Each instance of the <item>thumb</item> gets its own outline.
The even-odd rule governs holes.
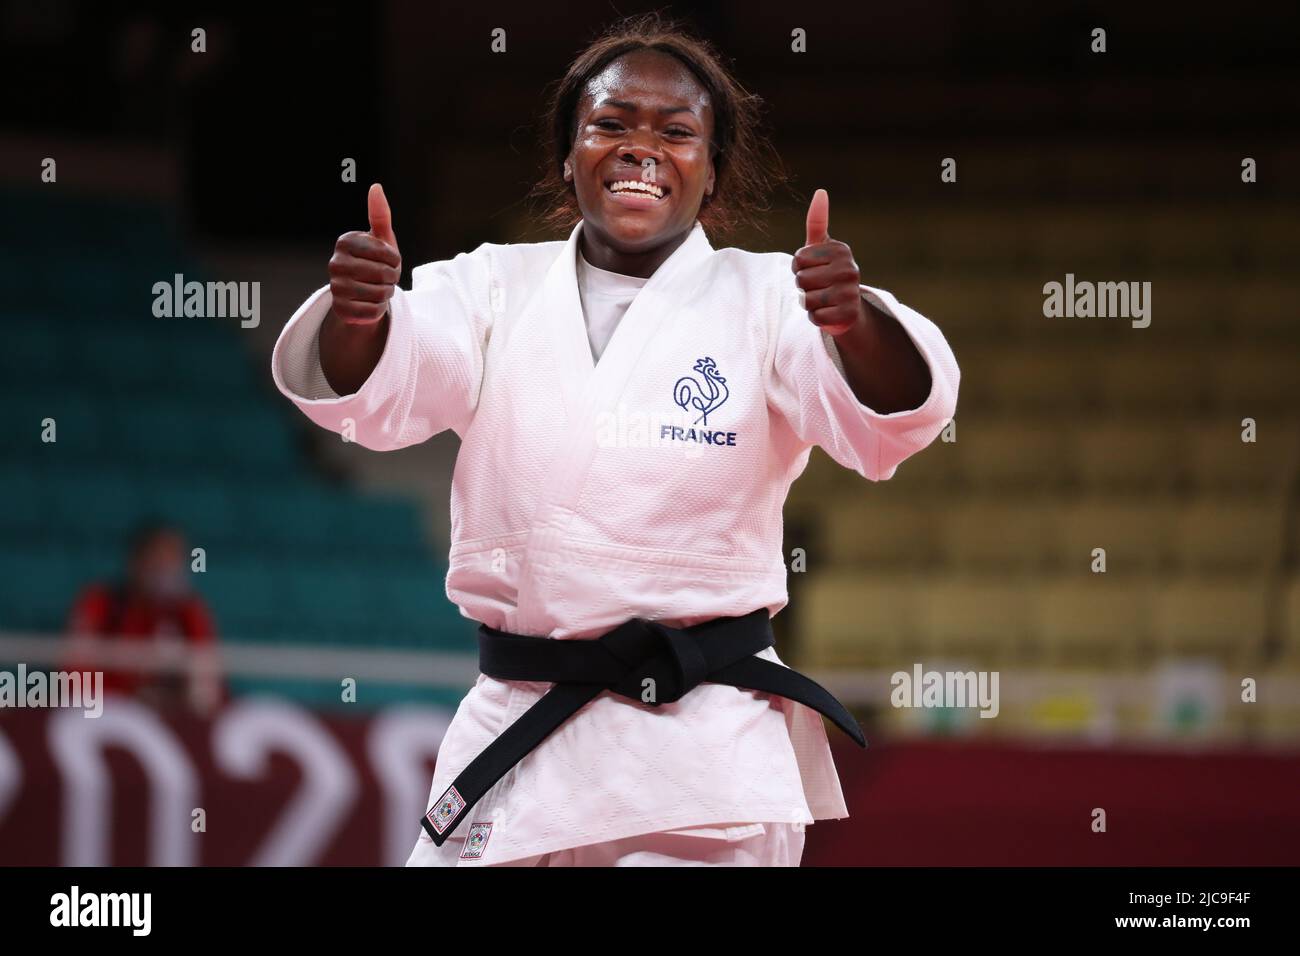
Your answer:
[[[368,195],[368,216],[371,235],[396,249],[397,243],[392,227],[391,211],[382,187],[379,183],[375,183],[370,188]]]
[[[817,189],[811,201],[807,215],[806,226],[806,244],[811,245],[824,242],[829,239],[828,231],[829,203],[828,195],[825,189]]]

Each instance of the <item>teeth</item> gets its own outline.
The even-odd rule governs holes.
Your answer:
[[[613,183],[608,187],[610,192],[617,192],[633,190],[645,192],[650,194],[659,199],[663,198],[664,193],[663,189],[657,185],[638,180],[631,180],[629,181],[618,181]]]

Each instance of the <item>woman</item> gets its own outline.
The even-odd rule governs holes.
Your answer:
[[[781,664],[771,645],[769,617],[786,604],[781,508],[814,443],[869,480],[888,479],[901,461],[933,440],[954,412],[959,376],[951,350],[936,326],[885,291],[862,285],[849,246],[828,236],[828,197],[819,189],[809,208],[806,243],[794,256],[712,248],[703,229],[726,227],[754,211],[766,180],[754,104],[709,46],[650,16],[622,23],[575,59],[551,102],[555,214],[572,226],[567,241],[495,245],[414,269],[412,291],[397,289],[401,263],[388,205],[378,184],[369,192],[370,231],[342,235],[330,264],[330,283],[302,305],[283,331],[272,359],[275,382],[312,420],[377,451],[405,447],[451,427],[462,439],[453,480],[449,597],[481,627],[481,675],[460,706],[441,746],[427,815],[409,863],[428,865],[799,864],[807,822],[848,816],[819,711],[861,742],[860,731],[828,694]]]

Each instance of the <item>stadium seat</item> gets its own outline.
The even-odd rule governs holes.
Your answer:
[[[1072,459],[1082,486],[1089,490],[1121,490],[1147,493],[1175,488],[1187,482],[1183,435],[1175,423],[1161,424],[1135,421],[1104,421],[1083,423],[1071,429]]]
[[[1279,417],[1266,412],[1256,418],[1255,442],[1242,442],[1241,417],[1219,416],[1218,420],[1197,423],[1188,429],[1188,445],[1191,473],[1197,489],[1241,492],[1278,493],[1288,487],[1300,470],[1300,421],[1293,417]]]
[[[971,498],[954,507],[930,509],[938,529],[942,559],[953,567],[978,573],[1010,568],[1034,570],[1050,565],[1055,557],[1054,541],[1058,536],[1059,515],[1057,506],[1050,501]]]
[[[1168,499],[1159,497],[1115,497],[1092,495],[1062,503],[1053,530],[1057,536],[1054,545],[1056,562],[1061,568],[1079,572],[1090,571],[1094,560],[1093,552],[1097,547],[1105,550],[1107,572],[1119,576],[1156,571],[1173,564],[1172,534],[1175,512]]]
[[[1035,587],[1029,597],[1033,604],[1035,643],[1041,643],[1044,664],[1055,667],[1087,667],[1116,670],[1128,669],[1150,660],[1152,600],[1152,578],[1145,576],[1081,573],[1051,578]]]
[[[964,350],[959,360],[962,366],[961,401],[965,408],[993,408],[1011,417],[1031,412],[1039,415],[1045,410],[1063,413],[1075,412],[1096,401],[1097,377],[1094,365],[1098,358],[1094,349],[1055,343],[1046,346],[1010,347],[1002,343],[995,346]]]
[[[1160,584],[1154,591],[1153,633],[1159,650],[1173,657],[1205,657],[1227,664],[1258,662],[1264,640],[1266,625],[1265,594],[1263,585],[1254,579],[1202,578],[1188,577]]]
[[[822,525],[822,541],[827,550],[822,560],[832,566],[856,565],[864,567],[881,566],[895,569],[932,563],[938,555],[936,528],[942,518],[929,506],[905,501],[877,501],[877,495],[863,495],[856,499],[838,504],[829,520]]]
[[[1212,367],[1212,385],[1216,406],[1237,420],[1246,416],[1261,418],[1271,410],[1294,410],[1296,402],[1295,391],[1296,373],[1300,366],[1300,352],[1293,348],[1272,348],[1246,347],[1221,356]]]
[[[1011,662],[1023,656],[1025,642],[1031,635],[1031,610],[1024,581],[1008,575],[952,575],[927,580],[917,589],[918,647],[927,658],[941,658],[989,667]]]
[[[1172,413],[1201,408],[1209,399],[1208,373],[1211,357],[1204,348],[1184,348],[1177,349],[1108,350],[1099,361],[1097,368],[1101,404],[1119,413],[1138,415]]]
[[[838,571],[817,574],[800,589],[796,608],[796,642],[793,656],[801,666],[810,668],[859,667],[881,667],[893,670],[909,666],[914,654],[917,627],[913,580],[907,576]]]
[[[1033,422],[1020,419],[996,420],[958,414],[957,419],[957,440],[949,447],[956,452],[958,468],[963,479],[976,490],[1006,492],[1059,487],[1070,478],[1071,471],[1069,459],[1066,428],[1058,422]]]
[[[1178,508],[1173,534],[1173,548],[1178,564],[1192,571],[1235,571],[1259,573],[1277,568],[1282,560],[1284,510],[1281,500],[1255,501],[1239,501],[1202,497]]]

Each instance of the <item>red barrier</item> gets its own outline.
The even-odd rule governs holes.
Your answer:
[[[451,714],[425,708],[395,709],[365,716],[321,715],[284,702],[244,699],[209,721],[159,714],[133,702],[113,700],[99,719],[85,719],[78,711],[0,710],[0,865],[168,865],[370,865],[403,863],[416,838],[438,744]],[[833,744],[852,819],[818,823],[809,829],[804,865],[1245,865],[1300,864],[1300,758],[1245,752],[1189,753],[1050,749],[957,742],[884,743],[877,733],[868,752]],[[1094,810],[1105,810],[1106,832],[1093,832]]]
[[[879,733],[866,753],[832,742],[851,819],[818,823],[808,829],[804,864],[1006,866],[1293,865],[1300,863],[1300,755],[1239,751],[1186,751],[1052,747],[961,742],[878,743]],[[1105,832],[1093,832],[1094,811],[1105,810]]]

